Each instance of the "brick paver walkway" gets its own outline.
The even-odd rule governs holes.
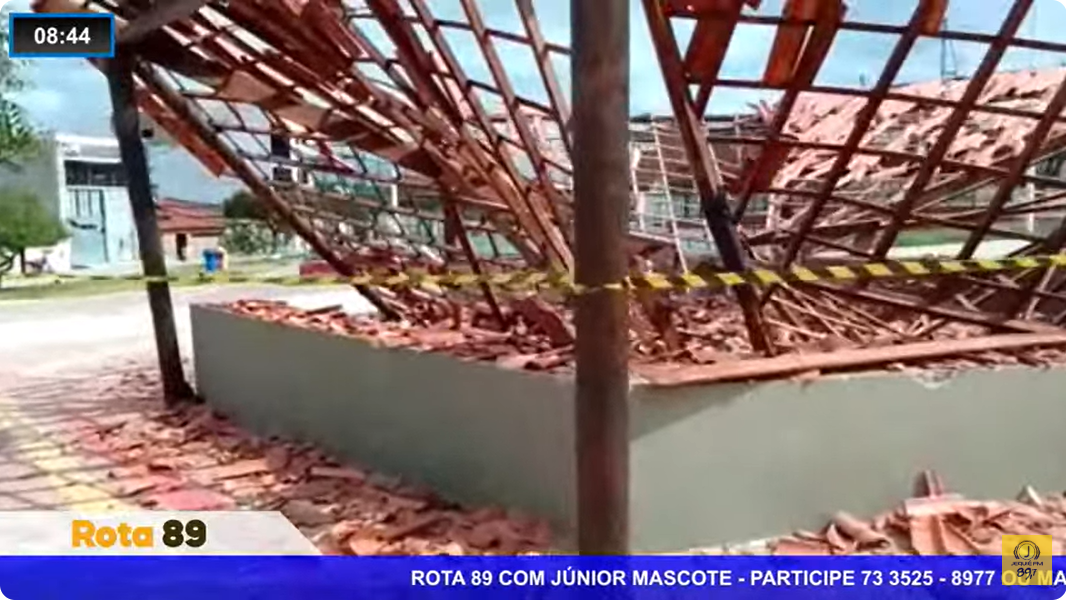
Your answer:
[[[552,535],[543,521],[497,508],[463,509],[401,479],[343,465],[310,446],[256,438],[200,405],[167,411],[161,403],[158,383],[149,365],[128,363],[58,378],[0,378],[0,510],[61,509],[84,511],[146,508],[162,510],[206,510],[259,509],[280,511],[324,551],[351,554],[425,554],[510,553],[547,550]]]

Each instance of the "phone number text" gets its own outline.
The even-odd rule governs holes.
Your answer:
[[[946,575],[938,575],[932,570],[783,570],[742,572],[726,570],[583,570],[571,569],[550,572],[539,570],[411,570],[411,586],[437,587],[442,586],[507,586],[604,587],[619,586],[714,587],[750,586],[761,587],[926,587],[938,584],[967,587],[986,587],[995,584],[997,572],[990,570],[954,570]]]

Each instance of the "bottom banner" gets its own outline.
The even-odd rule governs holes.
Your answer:
[[[1005,557],[909,557],[648,556],[618,557],[529,556],[511,557],[210,557],[53,557],[0,557],[0,592],[10,599],[281,599],[607,599],[630,598],[699,599],[1058,599],[1066,592],[1066,557],[1043,557],[1038,572],[1028,567],[1013,568]]]

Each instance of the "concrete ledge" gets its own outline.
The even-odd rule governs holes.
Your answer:
[[[933,386],[896,373],[828,378],[804,384],[787,381],[668,389],[635,385],[632,397],[632,546],[639,551],[672,551],[779,535],[800,528],[818,528],[837,509],[868,515],[888,508],[909,492],[914,476],[923,469],[936,468],[951,486],[972,496],[1011,497],[1025,484],[1051,490],[1066,487],[1066,439],[1060,435],[1066,420],[1066,370],[1015,369],[967,373]],[[191,308],[197,384],[208,403],[264,435],[281,435],[314,443],[361,464],[423,483],[462,503],[514,506],[553,520],[567,544],[576,516],[572,383],[567,379],[514,371],[406,349],[382,349],[357,340],[237,316],[216,308]]]

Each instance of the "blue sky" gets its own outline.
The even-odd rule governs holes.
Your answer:
[[[83,61],[66,59],[31,60],[26,71],[33,86],[20,97],[35,122],[44,128],[86,135],[109,134],[109,101],[105,78]],[[871,86],[894,45],[895,37],[844,33],[839,36],[817,83],[858,86],[863,78]],[[153,173],[163,195],[208,201],[220,199],[234,189],[215,180],[180,149],[166,152],[153,151]],[[632,112],[666,112],[669,107],[638,0],[632,0],[633,30],[632,79]],[[726,56],[725,77],[758,78],[769,50],[773,30],[764,27],[743,26]],[[1001,23],[1012,0],[953,0],[948,18],[951,29],[994,33]],[[1055,0],[1037,0],[1020,34],[1025,37],[1066,42],[1066,7]],[[901,24],[908,18],[917,0],[850,0],[849,19]],[[502,44],[499,50],[519,92],[538,98],[544,97],[531,56],[524,48]],[[922,39],[898,78],[899,83],[934,79],[939,76],[941,49],[939,40]],[[544,35],[550,40],[565,43],[569,36],[569,2],[565,0],[535,0]],[[1007,53],[1001,67],[1009,69],[1066,65],[1066,57],[1016,50]],[[517,12],[508,0],[482,0],[489,26],[518,31]],[[738,91],[720,90],[712,101],[711,112],[734,112],[757,97]],[[981,44],[955,44],[960,75],[967,75],[975,69],[985,50]],[[471,42],[459,36],[450,39],[471,76],[489,81],[484,62],[460,49]],[[441,19],[460,16],[459,0],[434,0],[431,5]],[[5,10],[28,11],[29,0],[12,0]],[[781,0],[765,0],[764,12],[779,13]],[[560,79],[569,80],[564,62],[556,62]],[[677,34],[683,41],[688,34],[682,28]]]

